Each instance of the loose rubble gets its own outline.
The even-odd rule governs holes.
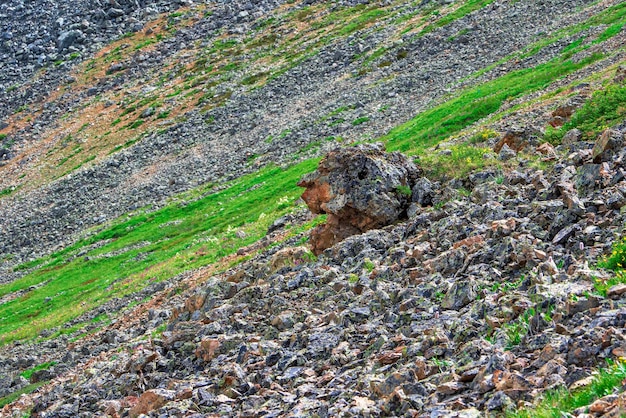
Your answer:
[[[67,352],[67,361],[89,354],[88,364],[65,372],[46,390],[20,401],[45,417],[99,415],[195,416],[204,415],[252,416],[485,416],[530,403],[546,390],[560,386],[573,388],[588,383],[593,369],[625,353],[626,293],[622,284],[612,288],[605,299],[595,293],[592,281],[606,274],[589,268],[608,251],[624,225],[623,196],[626,127],[620,126],[604,132],[595,142],[575,142],[576,152],[568,153],[568,146],[557,146],[558,159],[550,170],[531,169],[522,158],[497,181],[489,172],[477,173],[469,178],[470,196],[434,181],[431,206],[422,207],[406,221],[351,236],[323,251],[315,262],[306,258],[306,250],[293,246],[296,238],[259,255],[166,303],[142,319],[142,330],[120,324],[101,334],[101,338]],[[620,394],[605,397],[578,411],[574,416],[608,416],[619,407]],[[4,359],[7,370],[32,366],[36,359],[19,355],[19,360]],[[616,143],[596,164],[591,150],[602,146],[608,136]],[[328,164],[327,178],[342,174],[345,166]],[[381,152],[377,146],[353,149],[348,153]],[[5,379],[2,387],[23,386],[28,382]],[[588,174],[598,164],[605,172],[590,179]],[[166,322],[168,328],[160,335],[150,331]],[[15,346],[16,353],[32,350],[29,346]],[[17,404],[2,412],[20,409]]]
[[[38,383],[49,383],[0,410],[2,416],[80,417],[201,416],[355,416],[460,417],[499,416],[510,408],[528,405],[553,387],[583,387],[606,360],[626,357],[626,286],[618,284],[608,289],[606,297],[598,296],[593,283],[609,276],[594,267],[624,230],[626,195],[626,124],[609,127],[590,142],[576,129],[568,131],[559,147],[539,143],[544,125],[562,126],[587,96],[582,93],[526,122],[518,113],[493,124],[501,134],[490,143],[503,169],[489,168],[450,182],[425,178],[408,158],[395,153],[388,162],[379,145],[362,145],[347,151],[337,151],[301,184],[318,188],[307,197],[314,212],[329,212],[330,226],[348,224],[348,233],[332,233],[332,240],[310,239],[317,257],[313,257],[299,235],[279,244],[279,234],[307,220],[307,214],[290,215],[275,222],[256,248],[259,254],[225,272],[191,271],[109,303],[63,326],[69,328],[106,314],[114,318],[112,324],[86,326],[87,338],[45,332],[39,342],[12,343],[0,349],[0,398]],[[246,170],[243,150],[264,155],[259,162],[286,162],[308,142],[330,135],[380,134],[449,91],[448,85],[498,60],[547,29],[584,19],[568,10],[591,2],[553,0],[530,7],[530,2],[500,2],[419,39],[407,40],[399,47],[411,54],[364,77],[345,77],[356,69],[350,58],[359,52],[351,41],[329,47],[260,90],[239,96],[207,116],[192,111],[186,120],[92,166],[35,191],[0,201],[0,255],[15,254],[14,261],[2,263],[2,281],[9,281],[20,273],[8,273],[18,261],[74,240],[76,232],[148,203],[162,204],[167,197],[206,181],[232,179]],[[94,25],[72,20],[42,45],[47,60],[77,52],[88,54],[90,42],[104,42],[121,30],[135,30],[144,20],[139,3],[117,0],[93,11],[105,29],[87,30]],[[219,13],[172,40],[172,51],[222,27],[233,31],[278,6],[281,2],[220,2]],[[14,97],[7,84],[28,79],[36,55],[14,51],[15,29],[0,28],[2,77],[2,100]],[[359,104],[352,112],[370,116],[372,126],[324,125],[313,123],[346,102]],[[623,388],[571,413],[578,417],[616,416],[624,402]],[[26,18],[35,11],[28,1],[0,5],[0,18]],[[134,62],[110,67],[110,75],[141,73],[142,64]],[[65,66],[59,67],[32,97],[59,85]],[[514,65],[524,68],[549,59],[556,50]],[[291,128],[282,141],[266,143],[264,137]],[[344,171],[359,152],[376,156],[371,160],[356,158],[358,167]],[[155,2],[154,11],[177,7],[184,2]],[[148,166],[158,168],[141,183],[132,183]],[[42,124],[52,121],[59,108],[42,111]],[[22,373],[44,362],[51,366],[26,377]],[[470,24],[472,33],[443,42]],[[12,149],[2,147],[0,159],[13,159]],[[25,130],[23,140],[36,140],[36,130]],[[368,189],[387,202],[366,200]],[[545,163],[542,170],[531,162],[531,154]],[[46,32],[57,14],[40,25]],[[340,191],[356,185],[356,196]],[[614,79],[625,78],[620,66]],[[439,58],[452,56],[444,67]],[[379,111],[389,101],[389,112]]]

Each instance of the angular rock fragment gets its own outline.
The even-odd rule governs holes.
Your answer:
[[[316,171],[304,176],[297,185],[306,189],[302,196],[311,211],[317,214],[324,213],[328,214],[327,223],[314,229],[311,234],[312,251],[317,254],[352,235],[388,225],[405,216],[411,202],[412,190],[420,176],[420,170],[405,156],[398,152],[386,153],[382,144],[367,144],[351,148],[337,149],[329,153],[320,163]]]
[[[496,144],[493,151],[499,154],[505,145],[506,145],[513,151],[517,153],[523,150],[527,146],[532,144],[534,135],[531,129],[527,129],[519,127],[514,127],[509,129]]]
[[[160,389],[152,389],[143,393],[139,399],[139,401],[130,411],[130,416],[134,418],[144,414],[146,414],[159,408],[171,401],[175,399],[175,392],[170,390]]]
[[[595,163],[599,163],[609,157],[608,152],[618,149],[624,145],[624,135],[619,131],[612,129],[606,129],[597,139],[592,150],[592,158]]]

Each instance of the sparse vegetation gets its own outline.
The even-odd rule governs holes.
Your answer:
[[[603,258],[599,263],[599,267],[611,270],[616,274],[607,279],[595,279],[594,284],[595,289],[603,296],[606,297],[608,290],[613,286],[619,284],[626,284],[626,238],[623,238],[614,244],[611,254]]]
[[[369,121],[369,117],[365,116],[361,117],[360,117],[352,121],[352,125],[355,126],[357,126]]]
[[[626,364],[622,361],[608,361],[607,367],[599,370],[596,374],[591,384],[578,390],[570,391],[564,388],[549,391],[542,396],[541,399],[535,407],[507,413],[507,418],[558,418],[566,415],[577,408],[589,405],[595,400],[601,397],[611,394],[614,389],[620,387],[624,379],[626,379]]]
[[[420,157],[420,164],[427,169],[429,177],[439,177],[446,176],[450,178],[457,178],[465,175],[473,171],[484,167],[490,164],[496,164],[496,160],[485,158],[485,157],[493,154],[490,149],[467,145],[456,145],[450,146],[447,151],[426,154]]]
[[[408,197],[410,197],[412,194],[411,188],[409,186],[403,185],[399,185],[401,186],[397,186],[396,190],[402,195]]]
[[[565,133],[571,129],[577,128],[582,132],[585,139],[593,139],[605,129],[623,121],[626,119],[626,87],[611,84],[604,89],[595,92],[590,100],[587,101],[584,106],[576,111],[565,125],[558,129],[548,129],[545,138],[548,142],[555,143],[559,143]]]

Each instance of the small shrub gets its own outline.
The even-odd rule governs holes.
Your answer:
[[[365,116],[364,117],[360,117],[354,120],[352,123],[353,126],[357,126],[366,122],[369,121],[369,117]]]
[[[614,244],[611,254],[603,258],[598,264],[599,267],[615,271],[615,275],[607,279],[595,279],[594,286],[597,292],[604,296],[606,296],[608,290],[614,285],[619,284],[626,283],[626,237]]]
[[[411,188],[405,185],[400,185],[396,187],[396,190],[402,195],[407,196],[405,197],[410,197],[412,194]]]
[[[475,144],[482,143],[492,138],[496,138],[500,135],[496,132],[490,129],[484,129],[471,137],[469,140],[470,145],[471,144]]]

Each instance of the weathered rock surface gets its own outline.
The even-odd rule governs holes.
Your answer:
[[[348,237],[368,230],[386,226],[405,216],[411,202],[412,190],[420,174],[419,169],[403,155],[397,152],[389,153],[385,152],[383,144],[367,144],[349,148],[336,149],[325,156],[321,161],[317,170],[304,176],[297,185],[306,188],[302,198],[314,214],[328,214],[326,224],[317,227],[310,233],[313,252],[317,254]]]
[[[622,284],[609,288],[604,299],[593,286],[609,276],[592,268],[621,234],[626,217],[626,151],[622,145],[625,126],[614,126],[587,143],[580,132],[570,131],[561,147],[539,149],[545,161],[540,171],[529,158],[541,128],[553,118],[568,118],[568,108],[555,113],[554,106],[539,115],[514,114],[495,125],[504,134],[503,170],[491,168],[448,183],[414,177],[398,195],[390,188],[381,190],[394,213],[406,211],[410,219],[385,226],[372,219],[388,219],[386,209],[343,227],[353,234],[312,259],[298,235],[278,245],[277,234],[287,225],[303,222],[306,216],[287,217],[273,224],[257,255],[225,272],[191,271],[110,303],[34,340],[0,348],[0,396],[11,394],[41,379],[53,381],[1,410],[3,416],[81,417],[104,416],[385,416],[474,417],[503,414],[509,408],[537,399],[546,390],[559,386],[574,389],[590,381],[592,371],[607,360],[626,356],[626,291]],[[416,40],[409,34],[391,52],[409,55],[364,77],[345,77],[359,69],[352,58],[361,52],[356,38],[329,47],[260,90],[235,96],[228,105],[205,116],[192,112],[188,119],[47,188],[1,201],[0,249],[17,260],[72,240],[72,233],[148,203],[164,201],[167,196],[202,182],[235,177],[243,171],[245,152],[261,153],[266,160],[287,161],[307,143],[328,135],[357,136],[383,132],[450,90],[449,85],[515,51],[538,35],[587,18],[571,11],[592,1],[552,1],[540,2],[500,2]],[[154,61],[212,33],[235,30],[280,2],[219,2],[219,13],[203,18],[196,28],[177,34],[169,46],[154,52]],[[46,41],[66,56],[88,44],[93,34],[76,20]],[[345,103],[358,103],[356,111],[371,116],[373,126],[321,125],[314,122]],[[133,21],[124,19],[147,2],[98,2],[98,18],[132,29]],[[615,416],[625,401],[622,388],[572,415]],[[16,53],[0,61],[7,102],[18,94],[5,88],[31,69],[15,64],[28,55]],[[19,97],[5,112],[60,84],[64,66],[42,75],[40,89]],[[521,69],[548,60],[575,39],[566,39],[512,67]],[[31,10],[35,3],[17,1],[0,5],[3,19]],[[112,76],[149,70],[149,60],[112,67]],[[320,186],[314,207],[328,206],[336,190]],[[131,182],[148,167],[158,167],[157,174],[139,185]],[[26,379],[22,373],[45,361],[57,364]],[[266,143],[266,136],[292,127],[282,142]],[[104,313],[114,319],[101,330],[91,320]],[[16,42],[15,30],[2,28],[1,40]],[[60,108],[43,110],[41,122],[50,121]],[[369,41],[373,47],[387,35],[384,28]],[[363,188],[356,169],[356,178],[339,184]],[[25,130],[23,141],[36,140],[36,130]],[[483,81],[511,68],[496,67]],[[380,170],[376,161],[360,165]],[[364,2],[350,0],[342,3],[353,7]],[[470,34],[448,39],[465,28]],[[74,327],[85,327],[71,335],[63,334]],[[348,208],[335,200],[330,208]],[[380,104],[391,104],[383,117]],[[175,162],[166,161],[169,154],[179,155]],[[13,158],[9,148],[0,159]],[[104,22],[111,34],[119,30]],[[375,228],[363,233],[360,224]]]

